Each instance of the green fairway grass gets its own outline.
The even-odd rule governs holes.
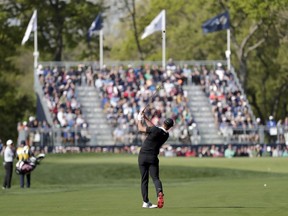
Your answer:
[[[62,216],[82,216],[102,215],[106,216],[119,215],[137,215],[141,216],[148,215],[170,216],[179,215],[195,215],[232,216],[236,215],[255,216],[272,215],[277,216],[288,215],[288,160],[284,158],[234,158],[230,159],[220,158],[168,158],[160,157],[160,175],[164,188],[165,204],[163,209],[141,209],[142,203],[140,189],[140,176],[137,164],[137,156],[131,155],[101,154],[82,154],[48,155],[41,163],[32,174],[32,187],[28,189],[19,189],[19,176],[13,173],[12,189],[0,191],[0,215],[14,216],[19,215],[36,216],[49,216],[53,215]],[[152,202],[156,203],[156,196],[153,183],[150,178],[149,198]],[[3,182],[4,168],[2,167],[0,174],[1,183]]]

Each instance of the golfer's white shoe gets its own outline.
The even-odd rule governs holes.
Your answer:
[[[157,208],[157,205],[155,205],[150,202],[143,202],[142,208]]]

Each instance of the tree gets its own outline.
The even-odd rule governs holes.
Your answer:
[[[138,51],[138,55],[140,60],[144,60],[143,56],[142,49],[140,42],[139,34],[137,26],[136,15],[136,13],[135,0],[124,0],[124,8],[120,8],[120,10],[124,10],[125,11],[127,10],[129,15],[131,19],[133,32],[134,34],[134,39],[136,43]]]
[[[288,4],[286,0],[271,1],[253,0],[246,0],[242,1],[234,0],[223,0],[211,1],[207,0],[195,1],[151,0],[146,2],[146,6],[141,8],[138,12],[137,22],[139,26],[138,29],[144,30],[145,26],[163,9],[166,9],[166,47],[167,57],[172,57],[176,60],[193,60],[226,59],[225,53],[226,47],[226,31],[222,31],[209,34],[203,35],[201,28],[202,23],[206,20],[228,9],[231,19],[231,36],[232,50],[231,60],[234,67],[242,84],[256,115],[264,119],[269,115],[273,115],[278,118],[283,118],[288,114],[287,102],[287,62],[287,41],[287,22]],[[141,41],[142,50],[145,60],[157,60],[161,59],[161,40],[160,33],[155,33],[146,40]],[[112,54],[130,53],[125,57],[137,56],[131,32],[128,28],[126,35],[126,39],[117,48],[118,52],[114,52],[112,46]]]
[[[14,18],[13,13],[8,13],[4,4],[0,4],[0,71],[0,123],[0,138],[4,142],[8,139],[15,139],[17,132],[16,128],[17,126],[17,122],[22,120],[24,116],[30,113],[36,113],[32,110],[35,108],[33,98],[28,92],[23,91],[21,79],[24,74],[15,66],[13,56],[17,56],[18,52],[16,50],[20,43],[19,40],[20,31],[17,25],[19,23]]]
[[[33,86],[32,82],[33,78],[33,64],[31,60],[26,57],[28,52],[32,53],[33,40],[29,40],[24,47],[20,46],[25,31],[34,9],[36,8],[38,12],[38,37],[40,56],[40,60],[58,61],[62,60],[64,50],[69,53],[69,49],[74,49],[86,43],[86,33],[93,20],[98,11],[106,9],[102,7],[102,2],[98,3],[94,3],[90,1],[73,1],[73,2],[57,0],[47,0],[43,1],[29,0],[11,0],[0,3],[0,58],[0,111],[0,137],[3,140],[10,138],[15,139],[17,132],[16,128],[17,123],[27,119],[28,115],[35,115],[36,109],[35,95],[33,91]],[[87,48],[84,48],[83,57],[87,52]],[[91,52],[88,50],[89,54],[94,54]],[[82,54],[78,52],[78,57]]]
[[[39,43],[40,59],[45,60],[45,59],[49,60],[60,61],[62,60],[64,50],[73,49],[77,48],[79,44],[87,42],[86,34],[92,22],[100,11],[104,11],[105,9],[102,2],[98,3],[97,2],[76,0],[77,1],[53,0],[45,0],[41,1],[33,0],[34,1],[26,0],[10,0],[6,5],[7,12],[14,13],[14,16],[20,20],[25,20],[21,26],[20,26],[24,34],[27,25],[34,9],[37,9],[38,13],[38,39]]]

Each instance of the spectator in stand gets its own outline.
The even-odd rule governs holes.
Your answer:
[[[284,149],[282,156],[283,157],[288,157],[288,146],[285,146]]]
[[[277,123],[277,130],[278,136],[277,143],[285,143],[284,134],[284,128],[283,124],[282,119],[279,119]]]
[[[288,147],[288,117],[286,117],[284,121],[283,127],[284,129],[284,135],[285,143]]]
[[[174,72],[176,70],[176,66],[172,58],[169,58],[166,68],[167,68],[167,71],[171,71]]]
[[[91,67],[88,67],[86,71],[86,84],[89,86],[93,86],[93,72]]]
[[[49,152],[47,150],[47,146],[50,144],[51,140],[51,135],[52,135],[50,130],[51,128],[51,127],[48,122],[44,120],[44,121],[39,123],[41,132],[42,133],[41,136],[43,140],[42,141],[40,147],[40,151],[41,153],[45,153]]]
[[[123,126],[120,125],[116,127],[113,132],[114,139],[114,143],[117,144],[122,144],[124,143],[124,139],[125,133]]]
[[[86,145],[86,143],[90,141],[91,137],[87,129],[88,129],[88,125],[86,122],[82,124],[81,127],[79,137],[79,143],[82,145]]]
[[[199,85],[201,81],[200,71],[199,71],[197,67],[194,67],[192,74],[192,83],[196,85]]]
[[[17,145],[19,145],[22,139],[23,140],[27,140],[28,133],[27,129],[28,131],[27,122],[25,121],[24,120],[22,124],[22,122],[18,122],[17,127],[18,134]]]
[[[201,140],[201,135],[200,137],[199,131],[197,127],[197,125],[195,122],[193,123],[189,126],[189,132],[191,144],[196,145],[198,145],[199,144]]]
[[[236,152],[232,149],[232,145],[230,144],[227,145],[229,146],[225,149],[224,156],[226,158],[230,158],[234,157],[235,153]]]
[[[221,63],[217,63],[217,68],[215,72],[218,77],[221,83],[224,79],[224,75],[225,71],[223,70],[222,65]]]
[[[266,126],[268,130],[268,140],[269,144],[273,144],[276,143],[277,137],[277,132],[276,121],[275,121],[273,116],[271,115],[270,114],[268,121],[266,122]]]
[[[188,64],[184,64],[183,71],[183,84],[186,85],[190,84],[192,79],[192,72],[190,68],[189,69]]]

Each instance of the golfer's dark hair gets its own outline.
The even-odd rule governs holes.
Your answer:
[[[167,118],[164,122],[165,129],[167,130],[171,128],[172,126],[173,128],[174,122],[171,118]]]

